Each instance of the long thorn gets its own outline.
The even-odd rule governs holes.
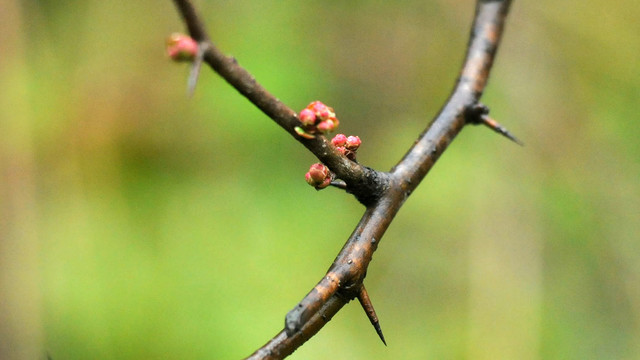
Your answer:
[[[508,131],[505,127],[498,123],[498,122],[487,115],[482,115],[481,117],[482,123],[490,128],[496,132],[506,137],[519,145],[524,146],[524,143],[522,142]]]
[[[201,67],[204,59],[204,55],[208,47],[206,42],[200,42],[198,45],[198,50],[196,55],[191,65],[191,68],[187,84],[187,93],[188,97],[192,97],[195,91],[195,89],[198,79]]]
[[[380,326],[379,321],[374,308],[372,304],[368,294],[363,284],[357,297],[366,314],[377,333],[379,337],[385,346],[387,346],[385,339]]]

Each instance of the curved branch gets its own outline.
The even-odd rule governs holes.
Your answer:
[[[386,186],[387,179],[384,175],[350,160],[338,151],[324,136],[318,135],[310,139],[300,136],[294,129],[301,124],[295,112],[266,90],[247,70],[240,66],[235,58],[224,55],[211,41],[206,30],[190,0],[174,0],[192,38],[198,42],[200,48],[204,50],[203,60],[240,93],[301,143],[334,172],[338,178],[344,180],[347,186],[347,191],[355,195],[358,200],[366,205],[373,203],[383,191]]]
[[[476,12],[465,61],[460,76],[452,93],[440,112],[401,161],[392,170],[392,174],[398,179],[402,179],[407,192],[412,192],[426,175],[443,152],[468,121],[466,117],[468,109],[477,104],[487,83],[489,74],[503,30],[511,0],[479,0],[476,7]]]
[[[292,335],[288,335],[284,329],[245,360],[272,360],[283,359],[295,351],[299,347],[316,334],[325,324],[331,320],[334,315],[349,301],[340,297],[333,297],[328,299],[310,320],[304,328]]]
[[[467,123],[477,121],[469,118],[469,109],[477,105],[487,82],[489,74],[504,27],[505,20],[511,0],[478,0],[466,57],[460,76],[452,93],[442,109],[403,158],[389,173],[379,172],[360,165],[339,154],[326,138],[319,136],[309,140],[298,136],[294,129],[299,123],[297,114],[264,89],[246,70],[239,66],[234,58],[227,57],[214,47],[189,0],[174,0],[184,19],[192,37],[205,46],[204,60],[217,72],[241,93],[312,152],[347,184],[347,191],[354,194],[367,208],[361,220],[334,261],[327,273],[318,283],[286,317],[284,329],[248,359],[282,359],[294,351],[316,333],[347,303],[360,294],[368,266],[381,238],[402,205],[422,180],[451,142]]]
[[[406,199],[418,185],[451,142],[467,123],[466,115],[467,109],[478,102],[486,85],[490,69],[503,31],[510,0],[503,1],[479,1],[476,7],[476,12],[467,54],[457,85],[441,111],[429,125],[403,159],[392,169],[389,186],[382,197],[374,204],[368,208],[360,222],[339,254],[327,274],[298,305],[287,315],[285,323],[286,333],[294,336],[299,332],[306,332],[309,327],[315,329],[319,326],[317,312],[321,310],[323,304],[335,298],[347,296],[349,300],[357,296],[357,291],[362,285],[370,261],[379,241],[394,217]],[[279,343],[278,336],[266,345],[273,349],[281,349],[294,345],[286,342]]]

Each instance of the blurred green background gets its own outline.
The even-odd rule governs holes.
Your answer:
[[[0,268],[0,359],[237,359],[248,355],[282,329],[284,316],[323,275],[364,211],[352,197],[334,189],[316,192],[302,180],[314,157],[207,68],[203,71],[194,98],[186,98],[187,66],[170,63],[164,53],[164,37],[184,29],[171,1],[1,1],[0,6]],[[366,282],[390,346],[383,347],[357,303],[347,306],[315,337],[290,357],[299,359],[640,359],[640,146],[638,124],[640,92],[640,7],[636,1],[515,1],[484,102],[492,108],[492,114],[527,144],[521,148],[479,126],[465,129],[400,212],[375,254]],[[268,89],[295,110],[318,98],[336,109],[343,133],[361,136],[360,162],[384,171],[396,163],[446,99],[461,64],[473,11],[474,1],[197,1],[216,45],[236,58]]]

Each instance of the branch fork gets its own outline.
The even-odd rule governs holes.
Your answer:
[[[289,355],[321,329],[350,300],[357,298],[381,340],[386,345],[376,313],[363,283],[370,262],[386,230],[404,202],[408,198],[463,127],[468,124],[483,124],[517,143],[522,143],[488,115],[488,108],[479,102],[487,82],[504,26],[511,0],[478,0],[465,60],[457,83],[447,102],[404,156],[389,172],[378,171],[362,165],[347,156],[322,134],[311,134],[307,131],[309,120],[308,114],[300,115],[285,105],[260,85],[234,58],[226,56],[213,45],[190,0],[174,0],[191,36],[198,44],[198,50],[189,79],[189,91],[193,92],[202,61],[206,63],[239,92],[316,156],[334,175],[320,179],[322,186],[332,185],[354,195],[366,208],[364,214],[326,274],[306,296],[285,316],[285,328],[247,359],[281,359]],[[313,173],[314,187],[322,173]]]

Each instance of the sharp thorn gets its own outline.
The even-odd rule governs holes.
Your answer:
[[[387,346],[385,339],[380,326],[379,321],[374,308],[372,304],[368,294],[363,284],[357,297],[366,314],[374,328],[379,337],[385,346]]]
[[[496,132],[504,136],[519,145],[524,146],[524,143],[517,138],[509,132],[506,128],[490,117],[486,115],[481,116],[482,123],[490,128]]]
[[[191,65],[190,73],[188,78],[187,87],[187,94],[190,99],[193,96],[198,79],[200,71],[204,58],[205,53],[207,49],[206,43],[199,43],[198,51]]]

